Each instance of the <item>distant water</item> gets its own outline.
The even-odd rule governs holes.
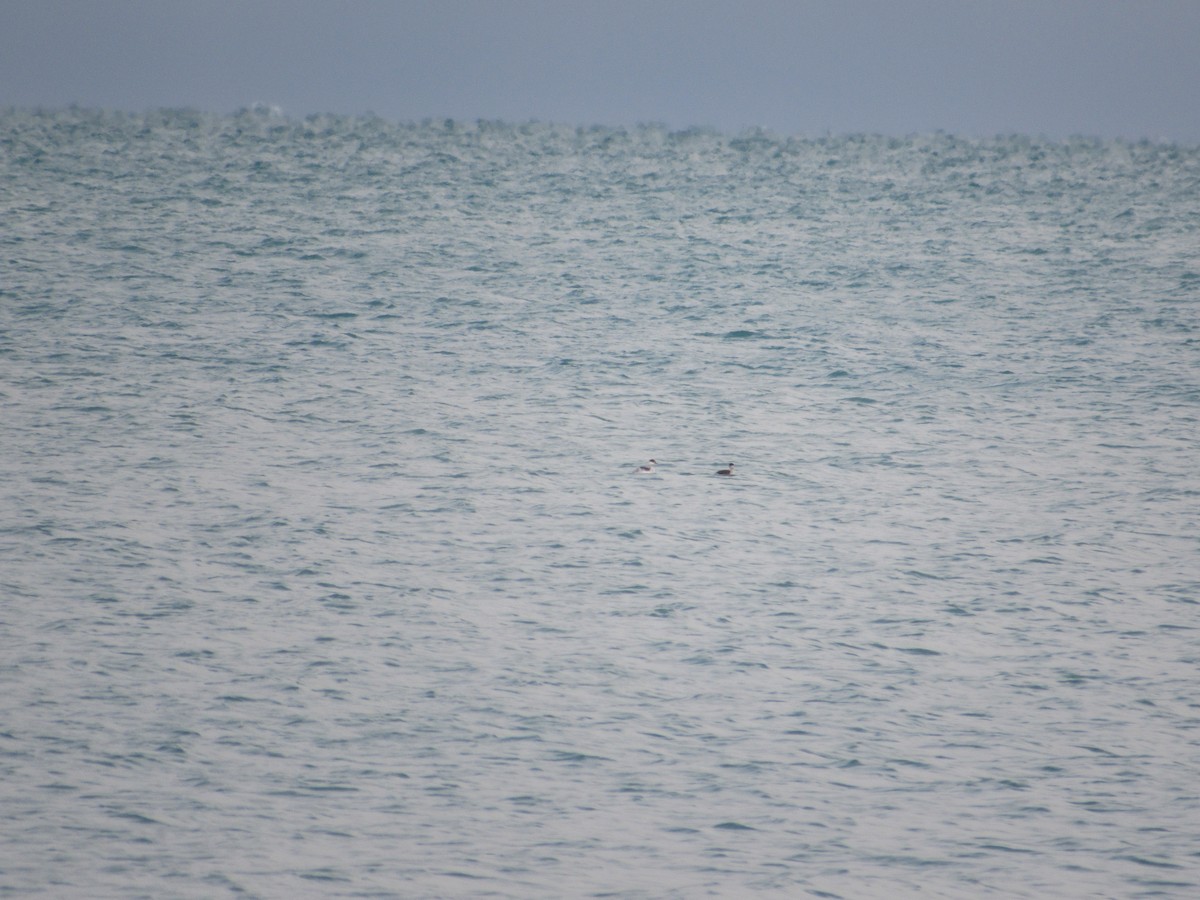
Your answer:
[[[1088,140],[827,137],[492,124],[164,112],[140,116],[73,110],[0,114],[0,896],[68,898],[274,897],[1198,897],[1200,882],[1200,147]]]

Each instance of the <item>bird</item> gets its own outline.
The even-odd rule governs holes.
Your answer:
[[[651,458],[647,464],[642,465],[635,470],[636,473],[641,474],[654,474],[657,463],[655,459]]]
[[[727,468],[718,470],[715,474],[722,476],[732,476],[734,473],[734,463],[731,462]]]

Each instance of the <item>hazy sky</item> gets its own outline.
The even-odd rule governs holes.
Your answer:
[[[953,132],[974,135],[1020,132],[1058,137],[1079,134],[1200,142],[1200,0],[590,0],[0,0],[0,106],[59,107],[71,104],[139,111],[157,107],[191,107],[223,113],[261,102],[298,117],[313,112],[366,113],[403,121],[437,117],[622,125],[653,122],[675,127],[708,126],[732,132],[756,125],[781,134]]]

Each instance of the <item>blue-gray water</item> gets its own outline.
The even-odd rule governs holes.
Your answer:
[[[0,124],[0,895],[53,897],[1196,897],[1200,874],[1200,148],[1147,143],[956,137],[786,139],[772,135],[348,119],[8,110]],[[657,474],[632,474],[650,456]]]

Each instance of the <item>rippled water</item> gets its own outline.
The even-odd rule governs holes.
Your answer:
[[[1200,147],[1073,140],[768,136],[360,119],[10,111],[0,114],[0,678],[0,895],[71,897],[204,897],[1193,896],[1200,888],[1200,467]]]

